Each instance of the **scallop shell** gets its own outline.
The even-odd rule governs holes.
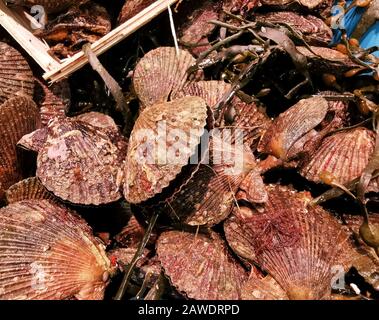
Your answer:
[[[107,253],[110,260],[117,263],[121,271],[125,272],[125,267],[129,265],[132,261],[137,251],[137,247],[131,247],[129,248],[119,248],[112,250]],[[149,261],[148,257],[150,253],[149,249],[144,249],[140,257],[137,262],[136,267],[140,268]]]
[[[208,165],[208,157],[202,157],[202,163],[193,171],[188,179],[181,179],[184,181],[171,197],[166,199],[166,210],[174,219],[178,218],[183,222],[190,225],[203,225],[212,226],[224,220],[231,212],[233,203],[235,202],[235,195],[239,186],[249,172],[257,166],[254,156],[248,146],[240,146],[231,145],[229,150],[228,144],[224,144],[221,136],[214,133],[211,138],[208,153],[210,160]]]
[[[259,168],[253,168],[241,183],[239,187],[240,190],[236,197],[237,200],[243,200],[247,201],[251,203],[264,203],[268,201],[268,197],[263,180]]]
[[[270,276],[269,275],[262,279],[259,278],[252,273],[249,278],[244,284],[242,288],[242,297],[240,297],[244,300],[288,300],[288,297],[286,293],[280,286],[275,279]]]
[[[201,234],[196,235],[189,233],[177,231],[164,232],[158,239],[157,248],[158,257],[166,274],[170,279],[172,284],[181,292],[191,299],[208,300],[233,300],[240,299],[242,283],[246,281],[247,277],[246,273],[242,267],[234,260],[228,251],[226,246],[219,236],[213,233],[211,237]]]
[[[124,185],[124,194],[127,200],[131,203],[140,203],[162,192],[170,183],[187,163],[189,159],[196,151],[206,124],[207,114],[207,106],[203,99],[196,97],[187,97],[170,102],[161,104],[157,104],[144,110],[137,119],[130,138],[126,162],[124,169],[125,180]]]
[[[34,130],[40,126],[40,118],[38,110],[36,106],[32,100],[24,96],[19,96],[8,100],[0,106],[0,179],[0,200],[3,198],[5,189],[7,189],[21,178],[19,170],[19,165],[17,155],[16,145],[19,139],[24,135]]]
[[[290,299],[325,299],[330,298],[333,273],[333,268],[341,266],[345,272],[351,267],[352,263],[347,257],[354,252],[349,243],[349,236],[343,229],[339,222],[320,207],[307,207],[311,197],[305,193],[297,193],[283,186],[268,186],[269,199],[261,211],[251,209],[246,207],[243,211],[236,209],[234,213],[224,225],[226,236],[230,245],[236,253],[252,262],[257,264],[271,275],[285,291]]]
[[[257,21],[261,22],[280,23],[286,23],[293,28],[295,32],[301,33],[306,41],[310,44],[316,45],[327,46],[330,42],[332,38],[332,32],[330,28],[325,24],[323,20],[314,16],[310,15],[301,15],[295,12],[291,11],[281,11],[279,12],[270,12],[263,14],[259,14],[255,15]]]
[[[27,200],[12,204],[0,210],[1,221],[0,228],[0,245],[1,249],[0,270],[0,299],[52,299],[65,299],[73,297],[80,299],[102,299],[110,271],[110,263],[101,244],[93,237],[91,229],[83,219],[67,209],[45,200]]]
[[[121,24],[130,19],[143,10],[156,1],[154,0],[127,0],[122,8],[118,18],[118,24]]]
[[[92,126],[101,130],[105,130],[106,129],[111,131],[118,132],[119,130],[118,126],[117,125],[113,119],[109,116],[102,113],[96,112],[88,112],[75,117],[73,119],[92,125]]]
[[[303,136],[322,122],[328,111],[328,103],[323,97],[311,97],[313,98],[303,99],[286,111],[278,116],[267,130],[261,140],[258,147],[259,151],[271,154],[283,160],[287,160],[287,154],[290,148]]]
[[[145,228],[139,223],[134,215],[132,215],[127,224],[120,233],[115,236],[115,240],[122,246],[127,247],[137,247],[142,240],[145,233]],[[149,239],[149,244],[155,243],[157,236],[154,231],[153,231]]]
[[[9,204],[18,202],[24,200],[45,200],[56,201],[56,198],[50,193],[47,190],[35,176],[30,178],[26,179],[19,182],[10,187],[6,192],[6,199]]]
[[[135,69],[133,75],[133,83],[135,91],[142,104],[141,108],[143,109],[158,103],[163,103],[169,101],[171,96],[175,96],[177,92],[181,90],[187,79],[187,69],[195,63],[195,59],[187,52],[183,50],[179,50],[178,56],[174,47],[160,47],[149,52],[140,60]]]
[[[67,111],[70,105],[71,95],[70,89],[68,81],[62,81],[58,83],[55,83],[49,86],[42,81],[36,78],[35,99],[40,109],[41,117],[41,121],[43,126],[47,126],[50,121],[55,118],[61,118],[65,117]]]
[[[270,119],[262,112],[258,109],[258,105],[254,102],[250,104],[245,103],[235,96],[232,100],[224,109],[233,108],[235,112],[232,123],[227,123],[224,118],[219,125],[231,131],[231,143],[235,143],[239,139],[243,140],[243,143],[253,146],[260,138],[263,133],[268,127],[270,124]],[[231,85],[222,81],[200,81],[196,82],[188,82],[183,88],[175,97],[190,96],[197,96],[203,98],[209,107],[214,111],[219,102],[222,100],[231,88]],[[238,131],[234,130],[236,129],[241,129]]]
[[[318,74],[328,73],[337,74],[342,74],[351,69],[360,67],[352,61],[347,55],[336,50],[331,49],[326,47],[322,47],[310,46],[313,52],[312,52],[306,47],[301,46],[297,46],[296,49],[302,54],[307,57],[308,61],[310,70],[314,70]]]
[[[47,127],[43,127],[23,136],[18,142],[17,145],[27,150],[33,151],[38,153],[46,142],[48,135],[48,129]]]
[[[203,98],[209,107],[213,110],[216,106],[224,97],[227,92],[231,89],[231,85],[223,81],[210,80],[212,81],[207,81],[189,82],[185,84],[181,91],[175,94],[175,98],[186,96],[197,96]]]
[[[322,182],[326,183],[337,182],[341,184],[345,184],[360,176],[367,164],[374,149],[375,141],[375,136],[373,132],[364,128],[360,127],[352,130],[337,133],[324,139],[319,149],[317,149],[308,162],[304,164],[300,172],[306,179],[319,183]]]
[[[58,197],[76,204],[91,205],[105,204],[119,200],[121,196],[120,188],[122,173],[122,165],[126,155],[127,144],[121,133],[113,130],[100,130],[100,127],[95,127],[85,122],[67,118],[68,119],[57,119],[51,122],[48,128],[48,138],[38,154],[37,163],[37,176],[48,190]]]
[[[21,54],[17,50],[5,43],[0,42],[0,103],[3,103],[7,100],[17,95],[24,95],[30,98],[33,98],[34,82],[33,74],[27,62]]]

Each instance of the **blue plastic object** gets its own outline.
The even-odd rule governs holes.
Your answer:
[[[346,31],[348,38],[350,38],[367,8],[363,8],[355,6],[346,13],[341,21],[342,23],[333,29],[333,36],[331,45],[334,45],[340,42],[342,34],[341,29],[347,30]],[[360,42],[360,46],[365,49],[376,46],[379,46],[379,21],[377,21],[372,25],[367,30],[360,39],[356,39]],[[348,8],[353,1],[351,0],[346,2],[345,9]],[[339,13],[335,6],[332,15],[335,15]],[[372,54],[376,55],[375,56],[379,57],[379,50]],[[334,4],[337,5],[337,2]]]

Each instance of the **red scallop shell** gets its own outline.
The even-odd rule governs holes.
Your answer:
[[[303,35],[304,39],[310,44],[315,45],[320,45],[327,46],[331,40],[332,36],[332,32],[330,28],[325,24],[323,20],[315,16],[309,15],[301,15],[295,12],[291,11],[280,11],[278,12],[270,12],[263,14],[256,14],[255,16],[256,20],[262,22],[281,23],[285,23],[292,27],[294,31],[296,31]]]
[[[80,299],[102,299],[111,268],[103,246],[93,237],[91,229],[84,220],[74,213],[65,208],[52,203],[46,200],[28,200],[11,204],[0,210],[0,248],[0,299],[37,299],[46,300],[75,298]]]
[[[157,248],[158,258],[161,263],[166,275],[170,278],[172,284],[189,298],[203,300],[235,300],[241,298],[241,288],[247,277],[245,270],[239,265],[229,253],[225,244],[218,235],[214,234],[210,237],[203,234],[196,235],[189,233],[177,231],[164,232],[158,239]]]
[[[0,199],[2,199],[4,195],[4,191],[19,180],[21,179],[16,146],[19,139],[24,135],[36,130],[40,125],[40,118],[38,109],[32,100],[24,96],[19,96],[8,100],[0,106],[0,180]]]
[[[6,192],[6,199],[8,204],[15,203],[24,200],[45,200],[56,201],[56,198],[50,193],[48,191],[41,183],[38,178],[34,177],[29,178],[19,182],[10,187]]]
[[[327,137],[323,140],[321,145],[311,156],[309,161],[302,166],[300,173],[307,179],[318,183],[321,182],[328,183],[336,182],[341,184],[345,184],[360,176],[367,164],[374,149],[375,141],[375,136],[373,132],[364,128],[360,127],[351,130],[339,132]]]
[[[322,122],[328,111],[328,102],[323,98],[318,96],[301,100],[289,109],[278,116],[264,134],[259,144],[258,149],[259,151],[271,154],[278,158],[285,160],[287,159],[287,154],[291,147],[302,137]]]
[[[126,154],[127,144],[120,132],[115,130],[114,127],[102,129],[102,125],[95,127],[88,123],[75,119],[57,119],[49,123],[47,139],[38,154],[37,165],[37,176],[48,190],[58,197],[76,204],[91,205],[96,205],[108,203],[119,200],[122,196],[120,189],[122,177],[122,166]],[[101,118],[108,118],[104,114]]]
[[[142,104],[141,109],[151,106],[158,103],[163,103],[169,101],[171,96],[174,97],[177,92],[181,90],[187,79],[187,69],[195,63],[195,59],[186,51],[180,49],[178,55],[174,47],[160,47],[147,53],[138,63],[133,74],[133,83],[135,91]]]
[[[343,229],[339,222],[320,207],[307,207],[311,197],[305,193],[297,193],[283,186],[268,186],[269,201],[260,210],[248,208],[240,209],[236,208],[235,212],[224,225],[225,233],[229,244],[236,253],[252,262],[257,264],[271,275],[286,292],[290,299],[321,299],[330,298],[333,273],[332,270],[334,266],[340,266],[346,271],[351,267],[352,263],[348,258],[353,249],[349,243],[349,236]]]
[[[17,50],[5,43],[0,42],[0,103],[4,103],[8,99],[12,98],[17,95],[24,95],[30,98],[33,98],[34,82],[33,74],[28,63],[24,58]]]
[[[136,121],[130,139],[128,149],[127,158],[124,169],[125,178],[124,187],[124,194],[127,200],[131,203],[140,203],[162,192],[180,172],[197,149],[206,124],[207,114],[207,107],[205,101],[198,97],[185,97],[168,103],[156,104],[146,109],[142,112]],[[180,146],[180,150],[176,149],[174,143]],[[160,130],[160,126],[167,128]],[[179,133],[182,137],[177,136]]]

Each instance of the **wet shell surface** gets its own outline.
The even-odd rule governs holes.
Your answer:
[[[310,161],[304,165],[300,172],[306,179],[319,183],[321,182],[329,184],[336,182],[341,184],[345,184],[360,176],[367,164],[374,149],[375,141],[375,137],[373,131],[360,127],[352,130],[339,132],[325,138],[320,146],[314,154],[310,157]]]
[[[57,118],[61,118],[65,117],[67,112],[70,105],[71,95],[70,89],[68,81],[62,81],[58,83],[55,83],[50,86],[40,80],[36,79],[36,87],[35,100],[37,104],[40,109],[41,117],[41,121],[43,126],[47,126],[50,120]]]
[[[169,101],[171,96],[176,96],[176,93],[181,90],[187,79],[187,69],[195,63],[195,59],[186,51],[180,50],[178,56],[174,47],[161,47],[148,52],[138,63],[133,74],[133,83],[135,91],[142,104],[141,109],[151,106],[158,103],[163,103]]]
[[[78,299],[102,299],[109,275],[110,269],[110,263],[101,244],[93,237],[91,228],[79,216],[60,206],[53,204],[46,200],[28,200],[12,204],[0,210],[1,221],[0,226],[0,253],[2,257],[0,261],[0,299],[66,299],[74,297]]]
[[[195,152],[205,128],[207,116],[207,107],[205,101],[198,97],[185,97],[167,103],[157,104],[144,110],[137,119],[130,138],[124,172],[125,179],[124,188],[124,194],[129,203],[140,203],[160,193],[177,175]]]
[[[333,273],[332,269],[337,266],[341,266],[346,271],[351,267],[352,263],[348,258],[353,251],[349,245],[349,236],[343,229],[340,223],[320,207],[308,207],[307,204],[311,198],[305,193],[297,193],[281,186],[268,186],[269,200],[260,211],[251,209],[246,207],[242,210],[236,209],[234,213],[224,225],[226,236],[229,244],[237,254],[257,264],[272,276],[285,291],[290,299],[326,299],[330,298]]]
[[[301,100],[289,109],[278,116],[267,130],[259,143],[258,150],[272,155],[283,160],[287,160],[287,154],[290,148],[303,136],[322,122],[328,111],[328,103],[323,97],[314,97]]]
[[[5,189],[6,190],[20,179],[19,165],[16,146],[19,139],[24,135],[36,130],[40,125],[40,117],[38,109],[32,100],[24,96],[19,96],[8,100],[0,106],[0,188],[0,199],[3,199]]]
[[[50,193],[46,189],[39,180],[39,179],[35,177],[30,178],[26,179],[19,182],[10,187],[6,192],[6,199],[8,204],[15,203],[24,200],[45,200],[56,201],[56,198]]]
[[[24,95],[30,98],[33,98],[34,82],[34,77],[29,65],[22,55],[17,50],[5,43],[0,42],[0,103],[4,103],[7,99],[12,98],[17,95]]]
[[[235,300],[241,298],[241,291],[242,283],[246,281],[247,277],[246,273],[242,267],[234,260],[228,251],[223,241],[215,234],[211,237],[201,234],[196,235],[189,233],[177,231],[164,232],[159,238],[157,245],[158,258],[161,263],[166,275],[170,278],[172,284],[189,298],[211,300]]]
[[[122,174],[122,165],[126,155],[127,144],[121,133],[114,130],[100,130],[88,123],[79,120],[66,118],[68,119],[57,119],[50,123],[46,141],[38,153],[37,166],[37,176],[48,190],[58,197],[76,204],[91,205],[105,204],[119,200],[121,196],[120,190]]]

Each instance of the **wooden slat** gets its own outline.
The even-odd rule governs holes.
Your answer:
[[[43,42],[34,36],[25,26],[26,20],[24,22],[22,17],[15,11],[10,10],[2,0],[0,2],[0,23],[33,59],[40,65],[42,69],[46,72],[59,68],[62,65],[56,60],[48,53],[49,47]]]
[[[91,45],[92,50],[96,55],[100,55],[121,41],[157,16],[178,0],[158,0],[132,18],[127,21]],[[53,70],[45,72],[43,78],[52,82],[55,82],[65,78],[88,63],[88,61],[83,52],[80,52],[67,59],[59,66]]]

